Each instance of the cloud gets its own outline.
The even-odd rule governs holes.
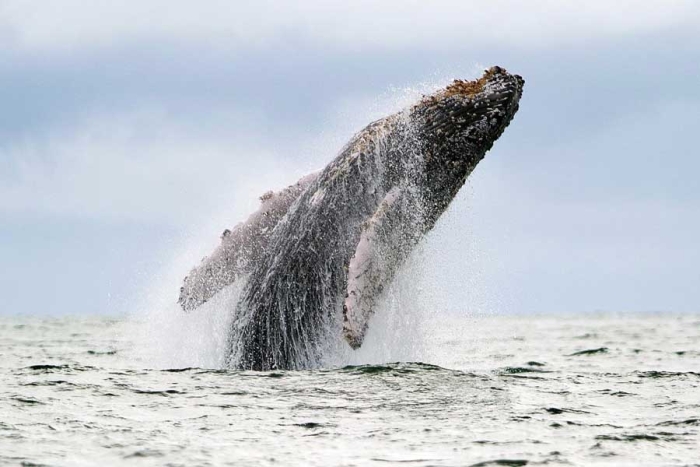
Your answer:
[[[68,121],[46,126],[36,126],[26,133],[16,132],[0,143],[0,214],[11,220],[46,219],[119,223],[138,223],[194,226],[204,224],[220,229],[240,221],[259,204],[258,197],[266,191],[280,189],[328,163],[355,132],[371,121],[403,107],[440,85],[435,82],[408,88],[389,90],[378,98],[358,93],[355,100],[343,95],[327,101],[317,97],[304,108],[297,102],[293,106],[299,115],[260,114],[249,105],[216,104],[206,100],[189,108],[164,99],[150,103],[140,103],[137,94],[120,105],[108,105],[103,111],[72,112]],[[309,106],[323,108],[323,116],[314,124],[307,122]],[[192,92],[201,91],[201,86],[195,86]],[[229,105],[237,110],[225,110]]]
[[[73,126],[0,147],[0,158],[3,162],[3,172],[0,176],[0,212],[7,216],[41,216],[110,221],[145,221],[155,223],[186,223],[201,219],[213,210],[250,208],[247,203],[257,203],[256,196],[271,188],[278,188],[294,181],[293,177],[303,175],[303,169],[291,167],[274,152],[261,146],[251,128],[246,129],[252,122],[236,115],[229,116],[230,127],[239,129],[226,134],[189,127],[166,113],[154,110],[141,110],[119,115],[92,115]]]
[[[327,46],[353,49],[363,47],[397,48],[450,46],[463,42],[521,47],[561,45],[569,43],[583,43],[623,35],[638,34],[673,28],[694,27],[700,17],[700,4],[691,0],[638,2],[634,0],[577,2],[493,0],[486,2],[447,0],[429,2],[400,0],[339,2],[314,1],[288,2],[265,0],[257,2],[199,1],[194,9],[191,2],[166,0],[145,0],[126,4],[109,0],[65,0],[36,3],[17,0],[5,0],[0,7],[0,37],[22,49],[46,51],[86,49],[151,39],[171,39],[177,41],[203,41],[217,47],[232,48],[249,48],[294,37],[304,37]]]
[[[157,1],[125,2],[75,0],[32,2],[0,1],[0,103],[0,203],[8,277],[22,270],[2,293],[14,292],[20,306],[41,269],[47,282],[60,275],[66,288],[85,283],[85,297],[97,297],[95,290],[119,290],[119,285],[95,287],[96,270],[111,279],[175,230],[195,238],[200,229],[203,241],[190,241],[185,268],[207,253],[223,228],[243,219],[263,191],[280,187],[327,163],[356,129],[408,103],[447,78],[475,76],[475,60],[500,64],[525,76],[527,84],[518,117],[477,170],[427,245],[435,247],[435,276],[460,312],[475,305],[483,310],[550,311],[604,307],[644,309],[665,307],[686,310],[698,302],[696,238],[700,235],[696,174],[699,169],[693,130],[700,101],[694,80],[698,73],[699,2],[503,2],[411,1],[258,3]],[[44,299],[47,306],[71,301],[69,292]]]

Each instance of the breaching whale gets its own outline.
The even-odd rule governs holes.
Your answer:
[[[328,166],[277,193],[264,193],[260,208],[243,223],[223,233],[220,246],[185,278],[178,301],[186,311],[196,308],[225,287],[239,280],[244,286],[234,310],[229,338],[227,361],[234,367],[257,370],[310,368],[319,364],[327,340],[341,334],[352,348],[360,347],[382,291],[391,283],[397,270],[423,236],[433,227],[480,160],[506,128],[517,111],[524,82],[521,77],[494,66],[475,81],[457,80],[400,112],[374,122],[355,135]]]

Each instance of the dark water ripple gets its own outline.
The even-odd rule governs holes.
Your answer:
[[[690,465],[697,463],[700,440],[700,331],[697,316],[601,315],[594,319],[578,317],[500,317],[455,321],[430,337],[434,347],[428,363],[406,362],[358,365],[313,371],[279,371],[262,373],[193,367],[155,368],[132,351],[137,345],[124,330],[131,323],[100,318],[39,320],[11,318],[0,319],[0,465],[320,465],[514,466],[531,465]]]

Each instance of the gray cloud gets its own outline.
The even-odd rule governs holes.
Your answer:
[[[434,237],[435,278],[457,302],[487,310],[544,311],[670,308],[689,311],[700,299],[692,284],[697,283],[698,193],[695,127],[700,110],[700,95],[695,82],[700,73],[700,34],[693,26],[698,10],[695,2],[590,3],[585,6],[557,3],[491,3],[469,15],[462,2],[446,2],[429,10],[417,4],[397,12],[396,4],[365,5],[365,11],[335,11],[316,3],[284,7],[261,24],[245,23],[255,11],[207,1],[195,15],[190,4],[147,2],[126,9],[105,3],[63,2],[29,10],[25,2],[5,2],[0,9],[0,35],[13,41],[0,55],[0,210],[3,218],[3,279],[0,291],[16,309],[109,310],[106,296],[121,296],[126,306],[134,289],[132,267],[155,272],[158,256],[175,249],[176,238],[193,237],[188,265],[208,250],[220,230],[242,219],[264,189],[281,186],[328,162],[354,130],[452,78],[474,76],[480,67],[498,63],[525,76],[526,87],[519,115],[477,171]],[[31,293],[37,280],[61,292],[42,297]],[[467,276],[474,286],[469,292],[449,278]]]
[[[126,41],[145,42],[155,38],[175,38],[186,41],[204,41],[218,46],[240,48],[269,44],[280,38],[305,37],[312,41],[351,50],[366,48],[405,48],[430,44],[435,47],[453,46],[460,42],[503,45],[520,47],[549,45],[554,41],[567,45],[595,40],[613,40],[618,37],[695,24],[700,16],[698,3],[688,0],[638,2],[631,0],[620,0],[616,2],[592,1],[577,3],[537,0],[526,2],[503,0],[476,3],[453,0],[427,2],[392,0],[377,2],[366,0],[344,3],[310,0],[299,2],[262,1],[250,3],[209,0],[198,2],[195,9],[189,2],[158,0],[131,2],[126,5],[105,0],[94,0],[88,3],[77,0],[43,2],[40,6],[16,0],[6,0],[0,10],[5,36],[14,39],[10,42],[22,49],[71,51],[112,45]]]

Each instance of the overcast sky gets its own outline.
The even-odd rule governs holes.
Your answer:
[[[457,78],[473,78],[495,63],[523,76],[526,84],[519,114],[476,171],[424,246],[431,294],[450,298],[435,305],[456,312],[582,312],[598,310],[643,311],[700,311],[700,192],[697,140],[700,117],[700,3],[695,1],[435,1],[271,2],[147,0],[121,2],[64,0],[35,2],[0,0],[0,276],[1,314],[124,313],[156,286],[177,297],[178,280],[216,245],[219,234],[256,208],[257,197],[268,189],[281,188],[329,162],[348,138],[364,125]]]

